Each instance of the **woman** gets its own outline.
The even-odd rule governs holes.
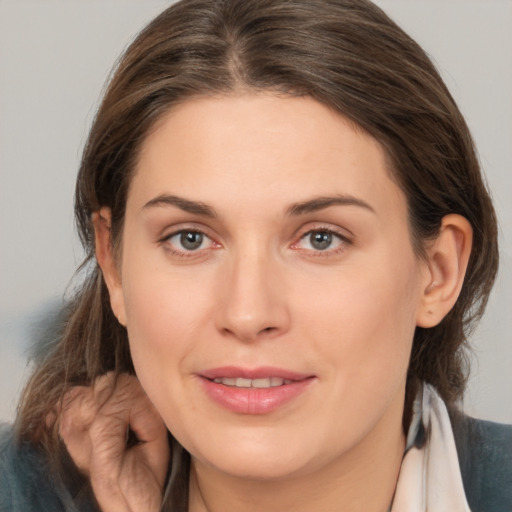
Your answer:
[[[464,347],[468,330],[483,311],[497,268],[496,221],[467,128],[444,84],[422,50],[375,6],[365,0],[283,0],[191,1],[178,2],[149,24],[122,57],[94,122],[84,154],[76,188],[76,217],[91,269],[69,310],[61,339],[36,370],[26,390],[17,423],[17,444],[4,439],[4,470],[12,485],[2,490],[5,509],[126,510],[310,510],[502,510],[510,507],[510,455],[503,448],[511,430],[461,417],[454,408],[464,389]]]

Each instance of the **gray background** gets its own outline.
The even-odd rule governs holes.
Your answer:
[[[36,322],[59,304],[82,255],[74,233],[72,215],[72,197],[79,156],[107,74],[118,55],[141,26],[171,2],[159,0],[0,0],[0,420],[12,420],[19,391],[27,374],[26,350]],[[422,44],[436,62],[471,127],[497,208],[501,227],[501,271],[486,317],[472,338],[475,357],[465,408],[472,415],[512,423],[512,284],[512,149],[512,2],[508,0],[378,0],[378,4]]]

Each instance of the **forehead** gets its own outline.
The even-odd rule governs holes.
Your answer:
[[[392,201],[404,202],[403,194],[390,177],[385,152],[378,142],[340,114],[310,98],[282,97],[266,93],[262,94],[200,98],[188,100],[172,109],[155,127],[143,144],[129,196],[129,203],[140,205],[158,194],[193,195],[194,199],[226,206],[235,203],[259,208],[262,204],[287,203],[306,200],[313,195],[331,195],[335,193],[358,196],[363,195],[379,208],[381,203]]]

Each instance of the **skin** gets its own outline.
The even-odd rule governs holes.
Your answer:
[[[401,426],[407,368],[415,326],[435,326],[452,307],[460,290],[471,246],[471,229],[466,220],[453,214],[444,218],[439,237],[427,247],[427,259],[418,258],[411,245],[405,196],[391,177],[381,145],[337,113],[311,99],[280,97],[267,93],[190,100],[174,108],[146,138],[129,192],[120,261],[113,257],[109,230],[110,212],[105,207],[94,216],[98,260],[104,272],[114,313],[127,328],[132,356],[140,383],[168,428],[191,454],[190,511],[314,510],[385,511],[392,499],[405,443]],[[204,370],[229,365],[247,368],[274,366],[313,376],[309,387],[290,402],[267,414],[243,414],[230,411],[209,398],[198,377]],[[185,249],[179,240],[181,232],[203,232],[203,241],[198,250]],[[195,210],[162,196],[178,197],[208,206],[206,211]],[[331,236],[331,245],[321,250],[312,243],[311,233]],[[322,206],[315,200],[328,197]]]
[[[88,475],[97,501],[103,512],[133,512],[138,511],[155,512],[160,510],[161,499],[169,462],[169,450],[166,426],[134,376],[122,375],[116,380],[113,373],[101,376],[91,387],[76,386],[64,398],[62,408],[59,412],[59,433],[76,465],[84,474]],[[126,443],[128,425],[139,443]]]

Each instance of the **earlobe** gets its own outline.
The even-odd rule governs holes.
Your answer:
[[[111,234],[111,212],[109,208],[103,207],[98,211],[93,213],[92,218],[95,234],[95,244],[96,258],[100,267],[109,292],[111,306],[114,314],[120,323],[125,326],[126,324],[126,317],[121,282],[113,250]]]
[[[470,256],[472,244],[472,227],[466,218],[456,214],[450,214],[443,218],[438,236],[427,249],[428,259],[426,265],[425,280],[417,316],[417,326],[426,328],[435,326],[445,317],[455,304],[461,290]]]

